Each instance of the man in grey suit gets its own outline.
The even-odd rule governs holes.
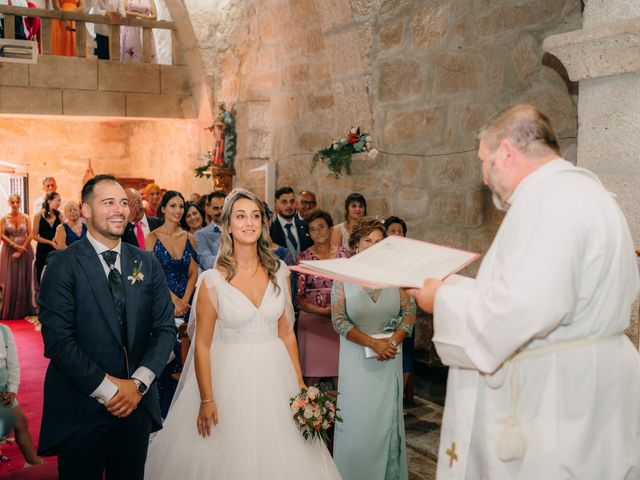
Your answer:
[[[195,232],[196,251],[199,265],[202,270],[207,270],[213,267],[219,248],[219,239],[221,232],[221,220],[222,208],[226,194],[221,191],[216,191],[209,194],[206,202],[207,216],[211,216],[211,222],[205,227]]]
[[[121,241],[129,213],[128,200],[123,187],[111,175],[98,175],[87,182],[82,189],[82,213],[87,220],[88,236],[68,247],[51,253],[42,279],[39,300],[45,355],[51,360],[45,377],[43,414],[39,450],[41,455],[57,455],[60,480],[92,480],[111,479],[143,480],[149,434],[161,427],[159,401],[155,380],[162,371],[176,340],[174,310],[162,268],[153,254]]]

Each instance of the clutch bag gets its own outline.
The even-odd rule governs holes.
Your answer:
[[[365,352],[365,356],[367,359],[374,358],[378,357],[374,350],[367,346],[364,347]],[[381,333],[370,335],[375,339],[388,339],[392,336],[394,332],[389,332],[387,333]],[[397,353],[402,353],[402,342],[397,347]]]

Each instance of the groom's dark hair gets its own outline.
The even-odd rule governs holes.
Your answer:
[[[81,199],[82,203],[89,203],[92,199],[95,187],[99,183],[103,181],[109,181],[114,182],[120,184],[116,177],[110,174],[100,174],[95,176],[89,180],[85,183],[82,189],[81,195]]]

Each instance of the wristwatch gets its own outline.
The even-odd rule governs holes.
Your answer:
[[[142,396],[147,392],[148,388],[145,383],[144,383],[140,380],[136,378],[132,378],[132,380],[136,386],[137,393],[141,396]]]

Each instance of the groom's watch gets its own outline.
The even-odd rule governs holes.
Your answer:
[[[147,392],[148,388],[145,383],[144,383],[140,380],[136,378],[132,378],[132,380],[136,386],[137,393],[141,396],[142,396]]]

